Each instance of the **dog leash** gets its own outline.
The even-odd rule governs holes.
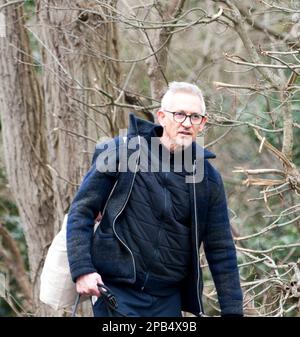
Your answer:
[[[118,306],[118,303],[116,297],[109,288],[102,284],[97,284],[100,293],[103,298],[105,304],[111,317],[113,317],[113,312],[115,312],[122,317],[128,317],[117,310]],[[74,305],[72,313],[72,317],[76,317],[76,314],[77,310],[80,300],[81,295],[79,294],[78,294]]]

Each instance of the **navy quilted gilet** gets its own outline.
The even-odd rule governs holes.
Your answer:
[[[191,223],[188,185],[185,181],[185,172],[174,172],[171,167],[171,172],[138,172],[136,176],[131,195],[123,213],[120,228],[123,236],[133,253],[135,259],[137,278],[136,285],[145,291],[154,295],[167,295],[177,290],[180,285],[180,281],[184,279],[187,274],[191,259],[191,239],[190,241]]]

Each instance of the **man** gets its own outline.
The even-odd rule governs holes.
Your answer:
[[[99,297],[93,307],[95,316],[107,316],[111,314],[99,292],[97,284],[105,284],[116,296],[119,304],[118,311],[127,316],[169,316],[174,317],[181,316],[181,311],[187,311],[199,316],[204,314],[201,296],[203,288],[203,283],[198,251],[202,242],[216,287],[222,316],[243,316],[242,293],[240,285],[235,248],[231,233],[223,184],[220,175],[207,160],[216,156],[196,144],[196,137],[203,128],[206,122],[204,98],[198,86],[183,82],[172,82],[162,99],[161,107],[157,112],[159,126],[131,115],[127,137],[118,137],[107,143],[97,145],[91,168],[85,177],[70,207],[67,228],[67,241],[68,255],[72,277],[80,294],[93,295]],[[100,211],[103,219],[93,235],[94,220]],[[158,146],[152,148],[153,140],[158,140]]]

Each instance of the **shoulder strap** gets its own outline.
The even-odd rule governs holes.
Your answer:
[[[118,182],[118,178],[117,178],[111,191],[108,197],[104,206],[103,211],[101,217],[101,219],[100,220],[95,222],[94,229],[94,235],[96,231],[101,221],[101,220],[103,217],[109,201],[115,189]],[[118,165],[118,173],[119,171],[120,162]]]

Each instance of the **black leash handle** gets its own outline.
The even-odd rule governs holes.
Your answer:
[[[119,315],[123,317],[125,317],[127,316],[121,313],[117,310],[118,306],[118,304],[117,300],[115,296],[108,287],[107,287],[103,284],[97,284],[99,291],[104,301],[108,307],[109,311],[114,311]],[[74,305],[72,313],[72,317],[76,317],[76,314],[77,310],[80,300],[81,295],[79,294],[78,294]],[[91,304],[93,305],[92,302],[91,300]]]
[[[75,304],[74,304],[71,317],[76,317],[76,314],[80,299],[81,295],[78,293],[76,297]]]
[[[104,301],[108,304],[111,309],[115,310],[118,308],[118,304],[117,300],[115,296],[111,291],[109,288],[102,284],[98,284],[98,288],[100,292],[101,296],[103,296]]]

